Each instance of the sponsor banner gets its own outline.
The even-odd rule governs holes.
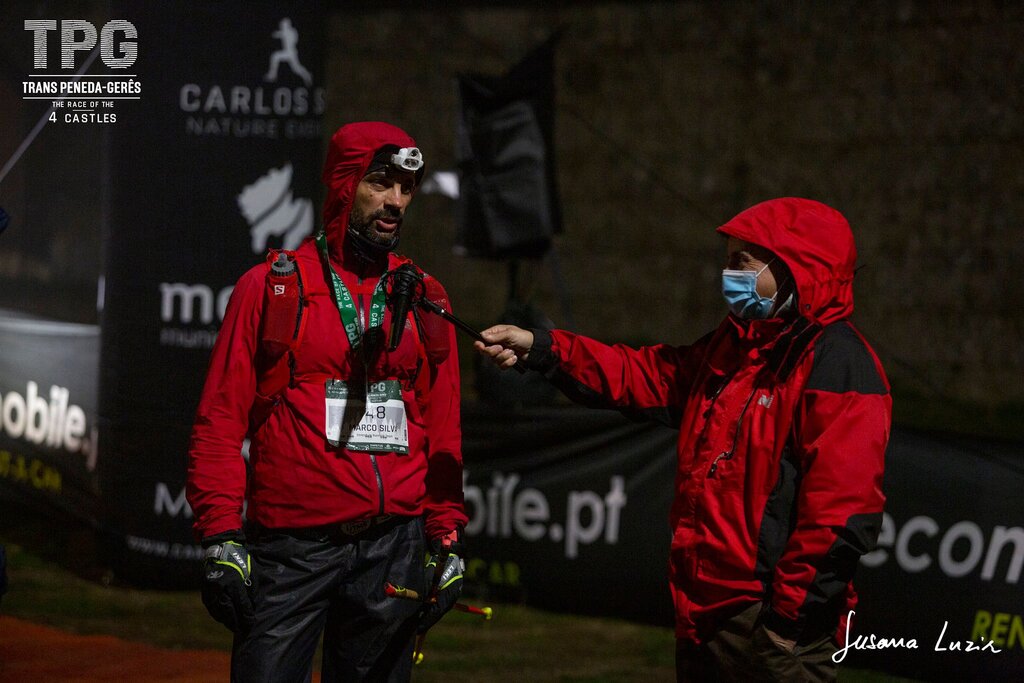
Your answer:
[[[123,58],[131,46],[126,27],[108,15],[100,20],[105,8],[93,7],[93,24],[66,5],[5,1],[0,31],[4,67],[0,73],[0,96],[4,110],[0,122],[0,225],[0,308],[16,309],[44,317],[89,324],[97,322],[96,285],[101,272],[101,229],[105,187],[103,173],[106,124],[81,124],[83,117],[114,116],[122,107],[131,109],[132,103],[113,98],[83,103],[76,89],[116,90],[124,83],[127,61]],[[100,112],[108,102],[117,106],[107,114]]]
[[[139,50],[133,69],[145,83],[145,95],[111,130],[111,223],[107,243],[100,381],[100,477],[116,536],[123,539],[120,567],[126,578],[152,577],[155,566],[169,583],[181,578],[164,561],[193,553],[189,521],[183,514],[167,515],[184,483],[188,437],[208,358],[234,282],[272,247],[293,248],[313,230],[322,151],[321,119],[324,106],[322,16],[316,6],[293,3],[164,3],[126,3],[116,11],[136,28]]]
[[[667,517],[674,489],[676,432],[659,426],[632,422],[611,411],[543,408],[512,413],[472,403],[463,407],[465,494],[468,527],[467,589],[488,597],[515,599],[551,609],[638,619],[666,625],[673,623],[667,579],[668,554],[671,535]]]
[[[92,523],[98,514],[98,484],[96,474],[96,384],[99,332],[96,326],[46,320],[0,309],[0,421],[0,499],[6,503],[14,501],[53,515],[65,513]]]
[[[481,595],[519,599],[545,608],[670,624],[672,613],[667,587],[668,513],[674,489],[676,432],[653,424],[633,423],[613,412],[571,408],[513,412],[468,405],[463,410],[468,525],[467,589]],[[895,430],[887,455],[886,491],[888,498],[878,549],[864,557],[855,581],[861,598],[849,636],[850,647],[838,655],[841,666],[889,670],[911,676],[939,680],[1017,680],[1024,678],[1024,603],[1020,586],[1024,562],[1024,519],[1018,493],[1024,489],[1024,461],[1021,444],[946,438]]]
[[[1024,486],[1024,447],[1020,444],[895,430],[888,449],[885,488],[888,498],[877,550],[863,558],[856,582],[861,599],[850,635],[844,663],[851,667],[874,666],[907,675],[935,680],[990,681],[1024,680],[1024,510],[1020,496]]]

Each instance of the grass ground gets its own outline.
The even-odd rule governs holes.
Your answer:
[[[475,681],[519,683],[535,682],[607,683],[674,680],[674,640],[671,630],[617,620],[556,614],[513,604],[492,604],[495,616],[492,621],[454,612],[430,632],[425,645],[425,661],[416,668],[416,683]],[[104,585],[102,581],[84,579],[0,536],[8,551],[10,589],[0,606],[0,614],[81,634],[102,634],[174,650],[214,650],[228,652],[231,634],[207,616],[197,593],[143,590]],[[842,670],[841,683],[895,683],[906,680],[868,671]]]

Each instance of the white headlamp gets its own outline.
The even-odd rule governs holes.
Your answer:
[[[422,168],[424,163],[421,151],[416,147],[406,147],[398,150],[398,152],[391,155],[390,160],[391,164],[406,171],[415,172]]]

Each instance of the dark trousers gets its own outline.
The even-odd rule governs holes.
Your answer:
[[[255,625],[248,633],[235,636],[230,675],[233,683],[299,683],[311,680],[315,650],[323,635],[322,681],[408,681],[411,675],[413,641],[420,602],[385,596],[386,581],[426,594],[426,576],[423,568],[425,547],[422,518],[394,518],[351,537],[328,528],[301,530],[257,530],[249,549],[256,578]]]
[[[761,604],[754,604],[736,615],[721,620],[714,631],[699,645],[687,640],[677,639],[676,661],[677,683],[771,682],[786,683],[834,682],[836,678],[836,665],[830,657],[838,650],[831,635],[824,635],[805,644],[798,644],[791,653],[775,645],[770,639],[758,619],[762,608]]]

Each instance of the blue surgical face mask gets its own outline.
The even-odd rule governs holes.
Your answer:
[[[767,319],[771,313],[775,300],[775,296],[769,298],[760,296],[757,292],[756,287],[758,276],[772,263],[770,262],[758,271],[746,270],[736,270],[724,269],[722,275],[722,292],[730,310],[741,319],[752,320]]]

